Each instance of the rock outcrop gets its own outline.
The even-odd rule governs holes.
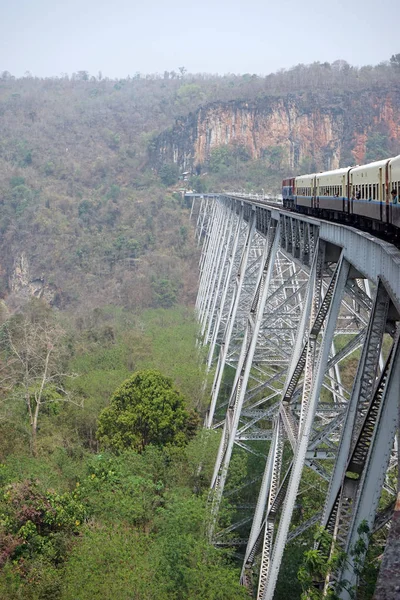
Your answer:
[[[156,139],[151,152],[151,161],[156,168],[165,163],[176,163],[182,171],[192,171],[197,164],[205,164],[213,148],[223,145],[238,144],[245,147],[253,159],[261,158],[273,148],[279,146],[283,151],[285,166],[295,170],[305,160],[312,160],[318,169],[330,169],[349,164],[359,164],[365,160],[368,139],[379,134],[386,140],[388,151],[400,152],[400,87],[388,90],[376,90],[335,94],[308,93],[283,97],[265,97],[253,102],[237,101],[225,103],[214,103],[201,108],[196,112],[178,120],[173,128],[163,133]]]
[[[16,260],[10,277],[9,286],[10,292],[15,296],[21,299],[27,300],[31,297],[40,298],[44,300],[50,305],[57,305],[58,290],[54,284],[46,282],[44,275],[39,277],[35,277],[31,275],[27,258],[25,253],[21,253]]]

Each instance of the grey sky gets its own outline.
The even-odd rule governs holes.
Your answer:
[[[185,66],[189,72],[265,74],[300,63],[322,62],[343,59],[354,65],[376,64],[400,52],[398,29],[400,14],[400,0],[275,0],[112,0],[0,0],[0,71],[7,70],[19,77],[26,71],[38,76],[48,76],[84,70],[96,75],[100,69],[105,77],[123,77],[136,72],[151,73],[178,70],[178,66]]]

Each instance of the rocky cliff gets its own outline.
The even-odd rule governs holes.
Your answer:
[[[282,97],[265,97],[252,102],[239,101],[210,104],[177,121],[173,128],[161,134],[154,142],[151,154],[151,160],[155,167],[172,162],[178,164],[181,171],[192,170],[196,164],[206,164],[213,148],[223,145],[238,144],[245,147],[253,159],[263,158],[272,147],[282,147],[285,167],[296,170],[304,160],[313,161],[318,169],[331,169],[348,164],[361,163],[366,159],[368,141],[376,137],[383,143],[389,153],[400,153],[400,86],[388,89],[376,89],[359,93],[351,92],[336,94],[307,93]]]

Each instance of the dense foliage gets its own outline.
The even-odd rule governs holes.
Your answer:
[[[5,342],[1,363],[11,375],[16,367],[15,386],[2,385],[1,457],[0,472],[0,597],[12,600],[120,598],[157,599],[161,598],[226,600],[247,597],[238,583],[238,572],[228,555],[212,547],[206,539],[206,500],[203,494],[208,486],[219,437],[214,433],[194,435],[194,407],[200,407],[199,384],[203,377],[195,344],[196,327],[191,311],[184,307],[136,314],[114,308],[98,309],[78,322],[78,327],[36,300],[16,314],[10,314],[4,309],[1,331],[6,343],[11,339],[6,332],[20,333],[20,323],[34,331],[48,323],[64,327],[59,343],[63,368],[57,371],[57,383],[78,402],[72,403],[54,399],[50,393],[44,395],[35,453],[32,457],[29,410],[23,395],[12,393],[18,386],[19,362],[3,362],[9,347]],[[140,444],[140,452],[117,445],[117,453],[99,452],[96,431],[97,419],[116,389],[113,399],[118,405],[126,391],[124,407],[133,409],[152,425],[157,424],[155,437]],[[160,368],[172,373],[174,380],[161,374]],[[72,378],[65,376],[72,371],[79,375]]]
[[[196,428],[196,418],[193,413],[192,417],[185,408],[183,395],[173,388],[172,380],[153,370],[136,372],[132,377],[125,381],[113,394],[110,405],[100,413],[97,434],[101,444],[117,452],[131,448],[141,452],[149,444],[160,446],[185,444],[193,434]]]
[[[399,83],[397,60],[394,56],[392,61],[375,66],[354,67],[343,61],[302,65],[263,77],[252,74],[220,76],[188,73],[183,69],[158,75],[135,75],[122,80],[113,80],[81,71],[70,77],[39,79],[29,75],[17,80],[7,71],[0,76],[0,199],[3,205],[0,214],[0,294],[25,290],[32,278],[56,306],[72,306],[81,311],[82,300],[92,308],[110,303],[132,307],[169,307],[193,298],[196,279],[193,275],[195,263],[190,229],[181,210],[179,188],[189,186],[199,190],[234,186],[248,191],[276,189],[282,174],[282,148],[277,146],[259,160],[249,160],[248,150],[240,145],[215,148],[207,165],[200,165],[191,181],[181,183],[176,165],[165,163],[157,173],[148,159],[155,138],[178,119],[211,102],[254,101],[265,96],[300,95],[306,103],[308,92],[321,93],[321,104],[329,105],[331,90],[342,93],[391,88]],[[368,143],[368,156],[376,158],[389,147],[387,135],[378,129]],[[29,268],[25,278],[10,277],[22,253]],[[306,170],[312,165],[305,160],[300,169]]]

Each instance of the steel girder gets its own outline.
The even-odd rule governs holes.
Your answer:
[[[400,254],[391,245],[349,228],[226,196],[212,199],[213,209],[205,196],[198,203],[197,234],[203,241],[198,308],[204,334],[202,342],[209,345],[208,368],[216,367],[207,426],[224,428],[211,486],[212,520],[210,531],[217,545],[246,545],[241,582],[249,584],[254,567],[259,567],[258,599],[272,600],[285,545],[319,520],[346,550],[352,548],[360,521],[367,519],[372,530],[388,520],[390,506],[376,517],[376,510],[390,457],[397,423],[395,416],[398,400],[395,383],[399,375],[399,353],[396,332],[400,302]],[[237,510],[246,510],[247,514],[218,532],[218,510],[222,499],[234,448],[244,448],[264,462],[254,515],[249,517],[252,504],[238,503]],[[326,489],[326,504],[322,518],[318,512],[293,529],[290,524],[304,467],[311,469],[329,483]],[[363,347],[352,392],[341,365],[350,358],[356,360]],[[229,400],[221,397],[221,383],[227,366],[236,370]],[[333,585],[338,578],[344,577],[356,585],[356,576],[350,566],[345,573],[331,574],[327,585]],[[385,357],[381,350],[384,334],[395,340]],[[230,500],[246,486],[245,482],[227,491]],[[233,538],[223,538],[232,531],[239,533]],[[358,478],[346,477],[352,468]],[[250,521],[252,529],[246,534],[246,526]]]

